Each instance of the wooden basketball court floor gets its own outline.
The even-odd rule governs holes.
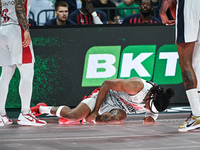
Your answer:
[[[200,150],[200,130],[181,133],[177,130],[178,126],[182,124],[189,115],[189,112],[184,113],[164,113],[160,114],[156,124],[152,125],[143,125],[142,120],[145,115],[129,115],[125,123],[118,125],[110,125],[88,124],[87,123],[76,125],[62,125],[58,124],[58,118],[45,116],[42,119],[46,120],[49,123],[45,126],[40,127],[26,126],[21,126],[16,123],[16,118],[11,118],[15,121],[13,125],[0,127],[0,150],[186,150],[190,149],[195,150]]]

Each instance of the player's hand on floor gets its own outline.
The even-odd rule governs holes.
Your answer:
[[[155,120],[150,116],[146,117],[143,119],[143,124],[155,124]]]
[[[92,112],[91,114],[86,117],[86,122],[92,123],[96,123],[96,120],[95,122],[97,115],[98,117],[98,112]]]

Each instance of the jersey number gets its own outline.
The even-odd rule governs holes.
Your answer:
[[[3,19],[3,23],[5,23],[9,21],[9,17],[7,16],[8,10],[9,9],[4,9],[2,13]]]

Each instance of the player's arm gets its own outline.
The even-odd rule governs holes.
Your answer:
[[[143,85],[142,81],[138,78],[131,78],[127,80],[123,79],[113,79],[104,81],[104,83],[102,85],[98,94],[96,104],[94,110],[86,119],[86,121],[91,122],[91,123],[95,120],[98,115],[98,112],[101,105],[107,94],[110,89],[116,91],[125,92],[129,94],[135,94],[139,92],[143,87]]]
[[[0,6],[0,17],[1,15],[2,9],[2,5],[3,3],[1,1]]]
[[[25,11],[24,5],[26,0],[15,0],[15,4],[16,14],[19,22],[24,31],[24,41],[22,42],[22,46],[25,47],[29,46],[31,41],[31,39],[30,35],[28,22],[27,17]]]
[[[162,3],[159,13],[160,13],[160,16],[163,24],[170,25],[174,25],[175,24],[175,20],[169,20],[166,13],[167,11],[167,10],[172,2],[172,0],[163,0]]]

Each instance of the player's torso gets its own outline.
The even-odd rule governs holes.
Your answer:
[[[15,6],[15,0],[1,0],[2,4],[3,2],[2,9],[2,15],[1,22],[2,26],[3,26],[11,24],[19,24],[16,13]],[[27,14],[27,20],[28,18],[30,7],[30,0],[25,0],[25,5],[24,5],[26,16]]]
[[[142,93],[138,95],[128,95],[127,93],[123,92],[119,92],[111,90],[110,90],[106,98],[106,99],[114,102],[115,103],[119,103],[117,104],[123,106],[120,108],[123,108],[126,112],[130,114],[135,113],[141,113],[146,111],[145,104],[145,102],[143,100],[147,93]]]

